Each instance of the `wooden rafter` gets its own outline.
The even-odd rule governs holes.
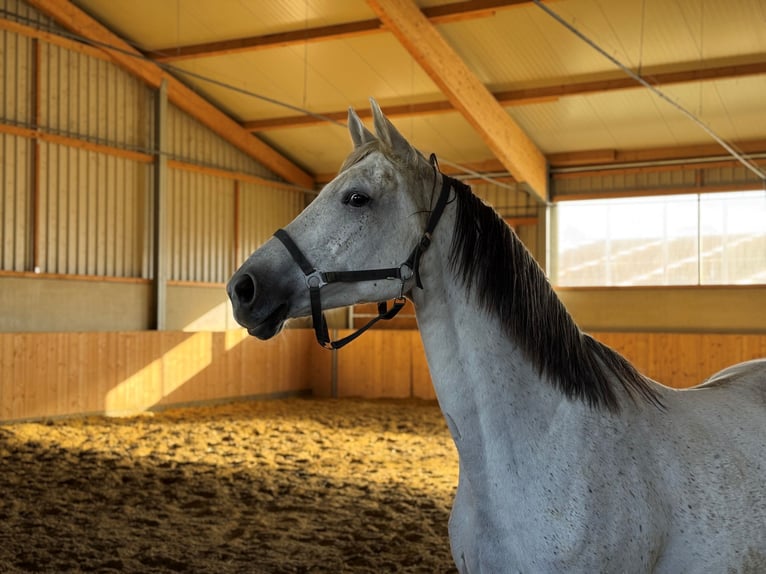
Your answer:
[[[379,18],[365,20],[256,36],[191,45],[171,47],[144,53],[154,61],[166,63],[196,58],[216,56],[248,51],[268,49],[306,43],[339,39],[383,32],[385,27]],[[531,3],[530,0],[467,0],[450,4],[423,8],[422,12],[433,23],[444,23],[467,19],[489,16],[498,10]]]
[[[603,79],[504,91],[496,91],[492,93],[500,104],[507,107],[524,105],[546,101],[554,101],[562,97],[600,93],[643,87],[623,74]],[[737,61],[729,60],[724,64],[699,68],[699,61],[692,64],[678,65],[674,71],[653,71],[649,69],[644,71],[644,76],[654,84],[659,86],[692,82],[709,81],[766,74],[766,54],[760,54],[755,58],[751,56],[741,58]],[[325,120],[314,116],[285,116],[242,122],[243,127],[251,131],[265,131],[309,126],[322,124]],[[453,105],[447,100],[434,101],[383,107],[383,110],[389,118],[398,118],[455,111]],[[348,113],[344,111],[317,112],[318,116],[343,121]],[[359,109],[360,117],[365,117],[365,111]]]
[[[411,0],[368,0],[369,4],[387,28],[413,57],[456,108],[476,131],[491,151],[517,181],[526,183],[534,194],[544,201],[548,201],[548,177],[545,157],[535,144],[507,113],[485,86],[472,72],[453,49]]]
[[[29,0],[28,3],[55,20],[67,29],[97,44],[115,63],[153,87],[159,87],[164,78],[168,81],[168,100],[233,145],[288,181],[307,188],[313,187],[314,179],[311,175],[256,137],[200,95],[150,61],[126,42],[67,0]],[[112,50],[105,46],[117,48]]]

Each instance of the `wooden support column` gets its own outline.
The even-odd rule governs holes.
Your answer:
[[[155,322],[154,327],[158,330],[166,330],[166,295],[168,276],[167,222],[166,223],[167,160],[165,155],[167,134],[166,129],[167,105],[168,101],[167,92],[167,81],[163,80],[157,92],[155,107],[155,122],[154,129],[155,151],[153,177],[153,257],[154,314]]]

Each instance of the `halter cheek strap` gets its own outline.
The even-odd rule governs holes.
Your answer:
[[[430,215],[425,231],[405,262],[398,267],[363,270],[322,272],[314,268],[296,244],[284,229],[279,229],[273,234],[285,247],[304,274],[310,297],[313,324],[317,340],[322,347],[332,350],[339,349],[354,340],[380,320],[389,320],[396,316],[406,303],[403,293],[406,281],[414,276],[417,286],[422,289],[423,285],[420,277],[419,268],[421,257],[431,244],[432,234],[445,209],[452,184],[457,182],[448,176],[442,175],[443,180],[441,193],[433,210]],[[394,300],[390,310],[386,301],[378,303],[378,315],[352,334],[337,341],[331,341],[321,302],[321,290],[325,285],[336,282],[356,282],[382,280],[399,280],[401,284],[400,295]]]
[[[395,299],[392,308],[388,309],[387,302],[378,303],[378,315],[357,331],[338,341],[331,341],[321,302],[321,290],[325,285],[335,282],[352,282],[385,279],[398,279],[402,281],[402,287],[412,274],[411,270],[404,264],[398,268],[393,268],[353,271],[329,272],[322,272],[315,269],[308,261],[287,232],[283,229],[279,229],[273,234],[283,244],[304,273],[307,286],[309,290],[313,324],[317,340],[322,347],[333,350],[341,348],[352,341],[381,319],[386,320],[392,319],[405,305],[406,301],[402,295]]]

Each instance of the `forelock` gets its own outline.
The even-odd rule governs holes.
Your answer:
[[[349,154],[340,168],[339,173],[348,169],[361,161],[375,151],[383,151],[383,147],[380,141],[376,139],[365,143],[356,148]]]

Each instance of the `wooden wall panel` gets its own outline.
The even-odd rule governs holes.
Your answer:
[[[596,332],[591,335],[610,346],[628,358],[642,372],[657,381],[668,386],[679,388],[695,386],[725,367],[747,360],[766,357],[766,335],[753,334],[641,333],[626,333]]]
[[[371,330],[355,342],[337,352],[337,379],[338,397],[391,398],[406,398],[412,396],[412,369],[413,339],[420,336],[417,331],[409,330],[392,331],[388,330]],[[342,330],[337,333],[340,339],[353,331]]]
[[[0,334],[0,421],[40,418],[79,414],[129,414],[172,405],[304,391],[309,392],[315,382],[330,379],[331,354],[318,348],[309,330],[288,330],[276,339],[266,342],[255,341],[242,330],[235,331],[186,333],[165,331]]]
[[[328,352],[317,345],[312,330],[294,328],[267,342],[252,339],[242,330],[194,333],[171,331],[32,333],[0,334],[0,421],[93,413],[126,414],[175,405],[314,390],[317,396],[329,396],[335,376],[339,397],[435,399],[419,333],[414,330],[373,330],[339,352]],[[595,337],[624,354],[644,373],[670,387],[694,386],[724,367],[753,358],[766,357],[766,335],[737,334],[643,333],[594,333]],[[337,336],[342,337],[350,331],[340,331]]]
[[[766,335],[750,334],[641,333],[625,333],[599,332],[592,335],[624,355],[644,373],[658,382],[676,388],[695,386],[718,371],[735,363],[766,356]],[[435,395],[418,331],[406,330],[372,331],[338,353],[338,397],[394,398],[408,396],[434,400]]]

